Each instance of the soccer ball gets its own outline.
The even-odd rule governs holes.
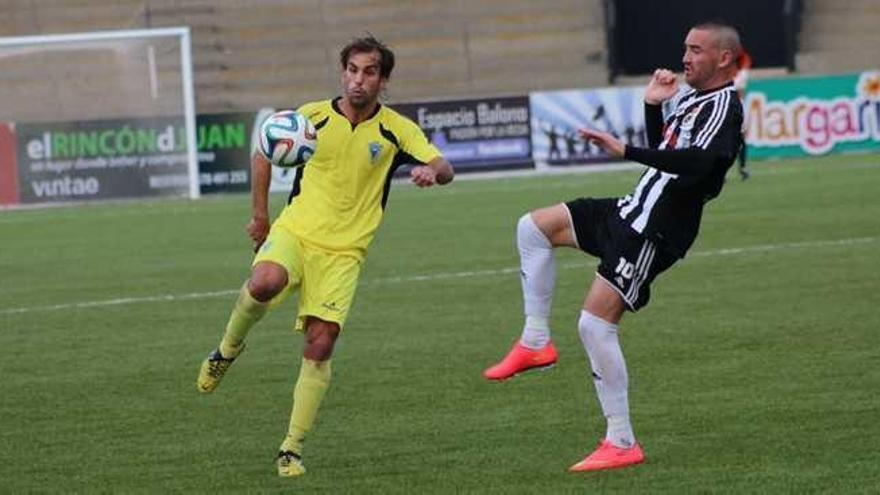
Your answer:
[[[295,168],[304,165],[314,153],[316,149],[316,130],[312,123],[304,116],[295,111],[285,110],[274,113],[261,124],[260,133],[260,152],[274,165],[284,168]]]

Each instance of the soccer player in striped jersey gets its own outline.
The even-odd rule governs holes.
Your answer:
[[[299,374],[293,393],[293,405],[287,433],[282,440],[276,461],[279,476],[295,477],[306,473],[302,459],[304,439],[312,427],[331,377],[331,356],[353,300],[359,274],[368,247],[382,219],[394,171],[402,164],[413,164],[411,179],[419,188],[452,182],[454,171],[416,124],[378,101],[390,77],[394,64],[393,51],[371,36],[354,40],[340,52],[342,97],[308,103],[297,109],[313,123],[317,131],[317,150],[306,165],[298,170],[288,204],[270,228],[268,210],[270,162],[258,152],[252,159],[252,193],[253,215],[247,228],[256,252],[249,280],[243,286],[218,347],[202,363],[196,384],[199,392],[211,394],[244,348],[246,336],[251,327],[293,290],[300,291],[295,329],[304,333],[305,342]]]
[[[618,468],[643,462],[644,454],[634,435],[629,416],[627,369],[618,339],[619,323],[626,310],[634,312],[647,304],[653,279],[685,255],[697,235],[704,204],[720,193],[727,172],[741,146],[742,107],[732,83],[741,46],[737,31],[721,23],[700,23],[687,33],[683,60],[685,80],[692,89],[682,97],[664,124],[660,104],[677,94],[677,76],[668,69],[656,70],[645,92],[645,116],[649,148],[629,147],[610,134],[591,129],[580,129],[580,135],[613,155],[648,165],[631,194],[621,198],[582,198],[530,212],[519,219],[517,234],[526,322],[520,339],[502,361],[483,372],[488,380],[504,380],[527,370],[552,366],[558,361],[548,323],[555,280],[553,248],[562,246],[576,248],[600,258],[595,278],[587,293],[577,327],[592,370],[592,378],[607,424],[606,435],[595,451],[569,469],[574,472]]]

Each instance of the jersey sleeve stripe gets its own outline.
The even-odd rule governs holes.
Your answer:
[[[736,96],[730,91],[726,91],[723,96],[723,111],[710,133],[704,140],[702,144],[703,149],[708,148],[712,140],[724,126],[723,124],[727,121],[728,115],[731,105],[731,98]]]
[[[713,105],[712,106],[710,115],[702,125],[697,134],[696,138],[693,140],[692,145],[699,146],[705,136],[713,126],[722,110],[721,107],[721,101],[722,94],[717,92],[710,100],[705,103]]]
[[[721,101],[719,105],[722,107],[722,111],[718,119],[713,124],[713,126],[705,136],[700,140],[698,139],[697,145],[706,150],[711,142],[711,141],[721,128],[723,123],[727,118],[727,116],[730,105],[731,91],[725,91],[722,95]]]
[[[712,140],[724,126],[724,122],[727,121],[727,115],[730,110],[730,100],[732,92],[726,90],[722,96],[721,103],[723,110],[715,124],[709,132],[709,133],[703,141],[703,149],[709,146]]]

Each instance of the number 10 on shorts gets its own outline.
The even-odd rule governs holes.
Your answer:
[[[617,267],[615,269],[615,273],[627,279],[631,279],[634,273],[634,264],[629,262],[624,258],[620,256]]]

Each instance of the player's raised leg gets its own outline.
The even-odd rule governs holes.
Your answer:
[[[203,393],[210,393],[216,388],[231,365],[244,348],[244,340],[248,332],[267,312],[270,300],[284,289],[288,281],[287,271],[281,265],[266,261],[262,261],[254,265],[250,279],[242,288],[228,321],[221,343],[202,363],[197,380],[197,389]]]
[[[643,462],[644,455],[634,436],[629,416],[628,391],[628,375],[618,336],[618,325],[625,308],[623,299],[602,277],[596,277],[589,291],[578,324],[579,334],[592,368],[592,376],[601,407],[607,423],[606,435],[595,451],[569,469],[574,472],[619,468]]]
[[[521,264],[521,280],[524,304],[525,322],[520,339],[500,362],[484,371],[484,378],[491,380],[504,380],[524,371],[548,368],[556,363],[558,356],[551,339],[549,320],[556,275],[553,248],[557,246],[576,246],[568,210],[565,205],[560,204],[530,212],[520,218],[517,227],[517,243]]]
[[[319,408],[330,382],[331,374],[331,355],[340,331],[339,324],[309,317],[306,322],[306,340],[300,372],[293,394],[293,404],[288,431],[279,449],[277,460],[278,475],[285,477],[295,477],[306,473],[302,460],[303,443],[307,434],[312,428]]]

